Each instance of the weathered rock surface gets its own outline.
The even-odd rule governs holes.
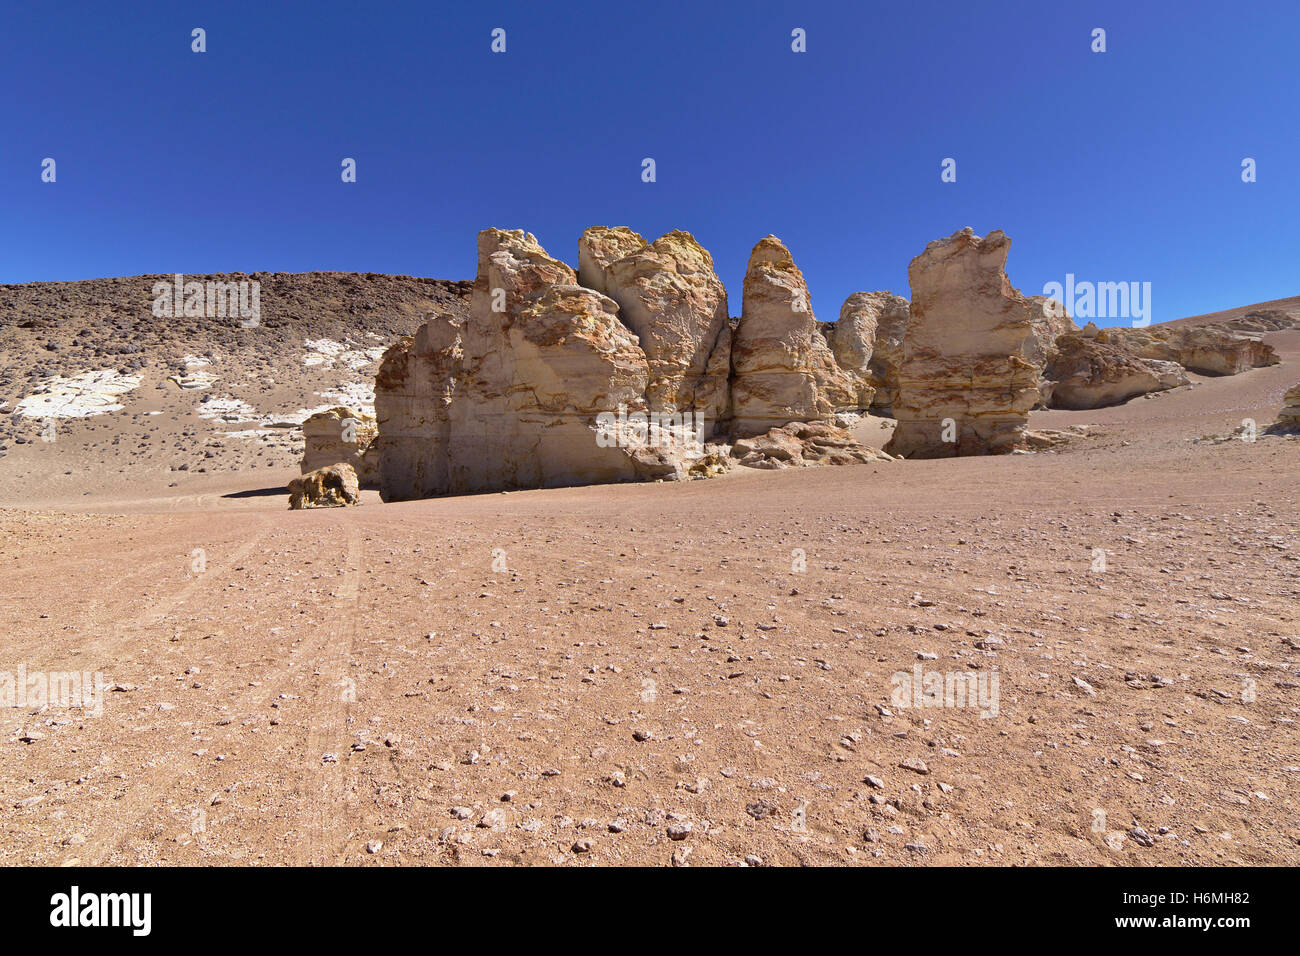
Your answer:
[[[376,383],[376,407],[379,429],[381,495],[387,500],[489,491],[684,476],[703,451],[679,421],[653,433],[619,433],[607,442],[596,425],[601,415],[645,413],[650,367],[636,335],[621,322],[616,301],[578,283],[572,269],[549,256],[531,234],[489,228],[479,235],[479,263],[467,321],[436,318],[385,354]]]
[[[969,227],[930,245],[910,263],[911,317],[904,341],[895,414],[898,424],[885,451],[908,458],[1007,453],[1023,446],[1028,413],[1037,401],[1041,367],[1025,358],[1026,342],[1033,333],[1035,305],[1011,286],[1004,268],[1011,241],[999,230],[980,238]]]
[[[1025,358],[1038,365],[1047,365],[1055,353],[1057,339],[1061,335],[1080,331],[1078,326],[1070,316],[1064,305],[1058,301],[1044,296],[1032,296],[1027,299],[1033,308],[1031,315],[1032,332],[1025,345]]]
[[[1280,360],[1273,348],[1262,342],[1258,336],[1234,331],[1218,326],[1209,325],[1184,329],[1169,338],[1176,348],[1176,360],[1189,370],[1213,375],[1234,375],[1255,368],[1279,364]]]
[[[603,294],[609,295],[608,270],[611,264],[645,247],[648,243],[640,234],[626,227],[591,227],[584,231],[579,241],[579,259],[578,280],[580,284]]]
[[[311,471],[291,481],[288,486],[290,497],[289,508],[295,510],[315,508],[353,506],[360,504],[360,488],[357,476],[351,465],[344,463],[339,463]]]
[[[1276,421],[1266,430],[1272,434],[1300,434],[1300,383],[1286,391],[1283,400],[1283,406]]]
[[[813,314],[806,282],[787,248],[773,235],[758,242],[752,251],[744,283],[742,315],[736,327],[731,348],[732,435],[756,435],[793,421],[830,421],[837,411],[855,411],[870,405],[871,386],[857,382],[838,365]]]
[[[740,465],[761,469],[776,469],[826,464],[834,465],[892,460],[890,456],[858,441],[847,430],[825,422],[794,422],[784,426],[773,428],[762,434],[737,440],[732,446],[731,453]]]
[[[635,332],[648,363],[650,379],[646,391],[647,406],[654,412],[691,412],[703,415],[710,423],[726,418],[729,401],[728,378],[731,343],[726,290],[715,272],[712,257],[689,233],[675,230],[601,267],[600,261],[633,244],[636,233],[608,231],[587,237],[580,247],[580,260],[586,255],[588,279],[617,302],[622,323]]]
[[[300,467],[303,474],[338,463],[347,463],[353,467],[362,488],[378,488],[378,450],[373,444],[378,432],[375,418],[369,414],[347,407],[339,406],[310,416],[303,422],[304,454]]]
[[[1253,368],[1277,364],[1280,360],[1272,347],[1262,342],[1258,334],[1243,332],[1222,325],[1211,324],[1190,327],[1156,326],[1141,328],[1110,328],[1096,332],[1097,341],[1115,343],[1137,357],[1175,362],[1192,371],[1212,375],[1235,375]]]
[[[1099,336],[1088,337],[1082,334],[1066,334],[1058,338],[1056,348],[1045,372],[1046,377],[1053,382],[1051,406],[1066,409],[1092,409],[1121,403],[1139,395],[1188,384],[1188,378],[1183,368],[1176,363],[1154,359],[1139,358],[1126,349]]]
[[[837,362],[850,376],[856,387],[860,406],[881,413],[889,413],[897,397],[898,369],[902,354],[902,345],[910,317],[910,304],[907,299],[887,291],[853,293],[843,304],[837,321],[824,324],[823,330]]]
[[[1028,298],[1033,307],[1032,319],[1033,331],[1026,343],[1025,358],[1045,370],[1057,356],[1056,339],[1063,334],[1078,332],[1079,328],[1061,302],[1044,296],[1033,296]],[[1050,406],[1055,383],[1045,372],[1038,381],[1039,398],[1036,407],[1045,408]]]
[[[1300,328],[1300,313],[1283,311],[1279,309],[1259,310],[1247,313],[1240,317],[1216,324],[1238,331],[1263,333],[1296,328]]]

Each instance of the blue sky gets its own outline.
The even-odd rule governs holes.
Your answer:
[[[475,232],[488,225],[528,229],[557,257],[576,263],[576,240],[587,225],[629,225],[649,238],[682,227],[712,252],[738,315],[744,266],[753,243],[770,232],[784,239],[807,276],[817,316],[832,320],[850,292],[881,289],[907,294],[907,264],[928,242],[968,225],[981,234],[1000,227],[1013,238],[1009,276],[1028,295],[1072,272],[1079,280],[1151,282],[1155,322],[1300,293],[1300,74],[1295,60],[1300,4],[1288,2],[803,2],[503,3],[169,2],[10,4],[0,14],[0,283],[178,272],[341,270],[471,278],[475,267]],[[342,158],[357,159],[357,183],[340,182]],[[207,53],[191,53],[192,28],[207,30]],[[791,29],[806,29],[807,53],[791,52]],[[957,159],[957,183],[942,183],[939,164]],[[57,182],[40,182],[43,158],[56,159]],[[1107,53],[1090,51],[1095,27],[1107,30]],[[1240,181],[1245,156],[1257,160],[1257,182]],[[657,182],[640,181],[644,157],[656,159]],[[506,29],[506,53],[489,50],[495,27]]]

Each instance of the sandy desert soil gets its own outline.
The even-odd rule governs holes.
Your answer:
[[[720,480],[522,492],[384,505],[370,492],[359,509],[287,513],[283,484],[296,473],[292,447],[198,471],[207,431],[142,388],[123,413],[70,422],[58,441],[11,444],[0,466],[0,618],[5,636],[1,671],[100,671],[110,684],[100,717],[61,707],[0,709],[0,862],[8,864],[954,864],[1300,864],[1300,439],[1192,443],[1197,436],[1228,433],[1248,416],[1266,424],[1300,374],[1300,331],[1269,335],[1285,363],[1093,412],[1035,412],[1033,427],[1097,426],[1084,438],[1045,454],[734,474]],[[922,671],[998,676],[997,708],[901,706],[891,699],[891,675]],[[156,410],[157,433],[130,416]],[[869,441],[889,428],[879,420],[861,428]]]

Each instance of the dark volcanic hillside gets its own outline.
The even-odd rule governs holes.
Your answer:
[[[368,273],[241,274],[185,275],[185,282],[260,283],[258,327],[244,328],[239,317],[157,317],[153,313],[155,283],[173,280],[165,275],[0,286],[0,493],[17,494],[77,482],[89,468],[108,468],[95,479],[157,479],[161,473],[289,466],[300,452],[300,431],[293,427],[309,410],[341,403],[366,405],[379,354],[400,336],[412,333],[430,312],[465,314],[471,283]],[[109,414],[88,414],[115,401],[125,407]]]
[[[185,276],[186,281],[226,283],[245,281],[260,282],[261,327],[242,329],[239,322],[213,318],[156,318],[152,313],[154,283],[172,281],[170,274],[0,286],[0,396],[13,400],[27,380],[64,371],[72,361],[133,372],[148,365],[170,364],[183,368],[183,356],[217,349],[229,354],[244,353],[257,365],[272,366],[308,339],[378,336],[388,341],[412,332],[424,314],[435,311],[464,313],[471,283],[393,275],[315,272],[298,274],[240,273]]]

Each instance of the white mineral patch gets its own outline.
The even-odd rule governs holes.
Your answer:
[[[313,414],[340,406],[346,406],[374,416],[374,390],[373,383],[345,383],[337,388],[315,393],[327,403],[308,409],[301,409],[294,413],[272,416],[275,421],[286,422],[293,422],[300,425]]]
[[[205,419],[232,422],[245,422],[258,421],[262,415],[252,406],[240,399],[234,398],[213,398],[200,404],[197,409],[198,414]]]
[[[344,383],[336,388],[316,393],[322,398],[332,403],[328,407],[343,405],[374,414],[374,381],[360,382]]]
[[[113,369],[84,372],[70,377],[56,376],[45,379],[34,393],[22,399],[15,408],[16,414],[40,418],[83,418],[121,410],[124,406],[117,401],[119,397],[137,388],[143,380],[141,376],[124,375]]]
[[[330,339],[309,340],[304,343],[307,351],[303,359],[304,365],[309,367],[332,368],[336,365],[342,365],[354,371],[358,371],[378,361],[384,352],[384,347],[374,347],[363,349],[354,348],[349,344],[340,343]]]

